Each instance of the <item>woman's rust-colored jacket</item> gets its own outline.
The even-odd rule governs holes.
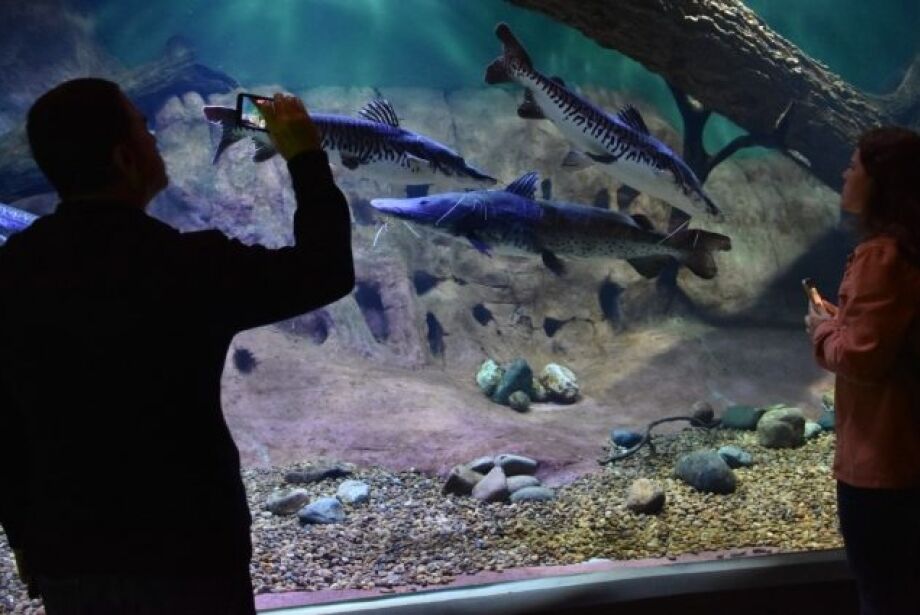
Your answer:
[[[821,366],[836,374],[835,398],[837,443],[833,472],[838,480],[857,487],[878,488],[920,487],[920,269],[903,258],[895,239],[879,235],[861,243],[849,258],[845,275],[839,290],[839,310],[836,317],[817,326],[813,334],[815,356]]]

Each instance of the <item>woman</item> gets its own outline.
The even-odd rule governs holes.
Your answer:
[[[862,615],[920,613],[920,135],[902,128],[879,128],[862,135],[845,175],[840,208],[857,216],[862,240],[851,255],[839,291],[839,305],[810,306],[805,320],[818,364],[836,374],[835,394],[837,445],[833,471],[838,481],[838,512],[848,560],[858,583]]]

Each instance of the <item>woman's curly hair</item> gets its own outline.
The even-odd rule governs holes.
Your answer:
[[[920,134],[905,128],[895,127],[882,127],[869,130],[860,137],[858,147],[861,162],[872,182],[869,199],[860,217],[860,225],[865,237],[884,234],[895,238],[903,255],[913,263],[920,265]]]

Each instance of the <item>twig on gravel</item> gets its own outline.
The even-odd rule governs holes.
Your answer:
[[[716,419],[714,420],[706,421],[694,416],[677,416],[659,419],[651,422],[647,427],[643,438],[634,446],[622,452],[614,454],[610,454],[605,458],[597,460],[600,465],[605,465],[630,456],[634,454],[647,443],[653,450],[654,448],[651,442],[651,432],[654,427],[662,423],[678,421],[688,421],[693,427],[697,427],[709,430],[719,425],[721,421]]]

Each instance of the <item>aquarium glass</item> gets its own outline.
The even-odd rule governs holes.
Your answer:
[[[674,23],[635,26],[649,37],[619,50],[548,14],[498,0],[45,0],[0,3],[0,140],[0,199],[5,207],[2,239],[55,208],[57,197],[16,149],[29,104],[44,91],[67,78],[94,74],[117,80],[146,114],[168,168],[170,183],[147,211],[184,232],[213,227],[250,245],[289,246],[295,202],[284,160],[266,149],[266,132],[228,140],[239,93],[298,95],[324,131],[351,121],[369,134],[401,134],[394,159],[380,162],[358,142],[327,147],[334,175],[350,206],[357,282],[352,293],[323,309],[236,335],[224,368],[221,401],[240,454],[253,518],[253,585],[263,608],[646,564],[666,564],[840,548],[833,474],[833,376],[816,366],[802,322],[807,304],[800,279],[811,276],[824,296],[834,299],[854,237],[839,209],[840,176],[849,153],[818,145],[835,127],[818,123],[808,139],[794,130],[822,104],[803,73],[779,57],[775,75],[803,81],[790,115],[791,141],[772,140],[783,117],[765,92],[727,84],[696,68],[706,55],[749,53],[740,40],[682,50]],[[896,92],[919,50],[920,9],[915,1],[799,0],[724,0],[749,17],[746,27],[821,67],[823,77],[878,105]],[[270,504],[295,489],[305,490],[301,507],[330,496],[343,501],[344,519],[315,525]],[[37,612],[13,573],[9,547],[0,533],[0,611]],[[700,153],[713,155],[740,138],[743,146],[703,176]],[[665,79],[684,74],[685,103],[711,115],[688,115]],[[792,441],[772,441],[764,417],[791,425]],[[610,124],[627,133],[620,150],[602,147]],[[495,27],[502,22],[520,43],[505,55]],[[613,24],[630,17],[609,7],[595,17]],[[692,475],[716,473],[714,482],[693,485]],[[246,102],[245,117],[258,124],[258,109]],[[224,106],[223,124],[203,110]],[[737,83],[757,77],[739,69]]]

